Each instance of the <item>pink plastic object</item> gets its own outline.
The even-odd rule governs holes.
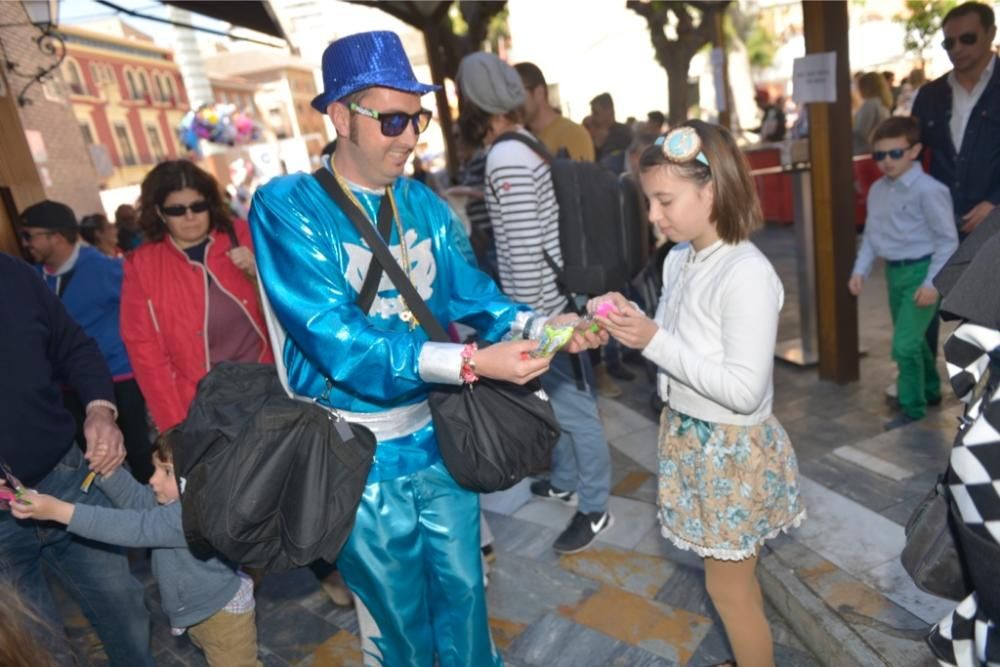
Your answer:
[[[12,502],[16,500],[16,494],[7,487],[0,487],[0,502]]]
[[[602,302],[598,305],[595,311],[595,315],[597,316],[606,318],[610,313],[618,313],[619,311],[611,300]]]

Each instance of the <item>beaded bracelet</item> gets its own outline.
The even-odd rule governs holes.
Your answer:
[[[471,384],[477,381],[479,378],[475,371],[476,367],[475,362],[472,358],[473,354],[478,348],[477,344],[474,342],[465,345],[461,353],[462,364],[460,372],[460,377],[464,384]]]

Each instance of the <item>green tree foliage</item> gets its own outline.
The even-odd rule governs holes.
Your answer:
[[[710,2],[655,0],[651,1],[627,0],[626,7],[646,19],[656,59],[666,71],[668,79],[669,111],[669,120],[672,126],[682,123],[688,117],[688,69],[692,57],[712,39],[714,18],[716,13],[725,12],[730,4],[729,0]],[[671,39],[666,29],[673,26],[676,37]]]
[[[904,23],[905,34],[904,41],[904,48],[915,55],[920,63],[920,67],[924,68],[924,55],[931,46],[934,38],[941,26],[941,21],[946,13],[956,5],[955,0],[906,0],[906,14],[896,16],[896,20]]]

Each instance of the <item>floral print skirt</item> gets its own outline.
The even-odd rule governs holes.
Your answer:
[[[666,407],[661,416],[659,449],[658,506],[663,536],[679,548],[694,551],[703,557],[735,561],[753,557],[763,541],[800,524],[806,515],[799,493],[796,457],[786,432],[774,416],[757,425],[746,426],[709,423],[674,411]]]

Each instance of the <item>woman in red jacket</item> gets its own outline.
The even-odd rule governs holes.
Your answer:
[[[185,420],[198,381],[214,366],[223,361],[274,362],[257,296],[256,273],[250,234],[246,221],[231,218],[215,178],[192,163],[180,160],[161,163],[148,174],[141,186],[139,218],[146,242],[126,257],[121,302],[121,334],[138,381],[156,425],[161,432]]]

